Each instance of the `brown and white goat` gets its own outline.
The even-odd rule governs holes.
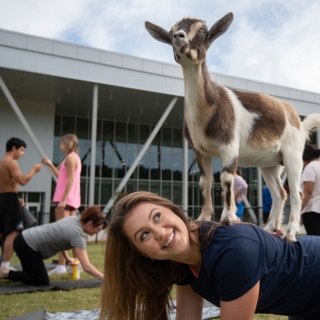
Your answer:
[[[196,19],[186,18],[175,24],[169,32],[162,28],[149,22],[145,23],[146,28],[152,37],[173,47],[174,57],[177,63],[181,65],[183,70],[185,89],[185,135],[195,152],[201,176],[199,182],[204,200],[199,220],[210,220],[213,211],[211,195],[212,179],[212,157],[216,156],[222,159],[223,167],[221,175],[221,184],[225,194],[225,201],[221,219],[225,223],[232,225],[237,221],[233,190],[233,184],[234,174],[238,164],[245,167],[260,167],[263,176],[272,194],[273,204],[266,230],[270,232],[281,230],[282,214],[286,193],[282,186],[280,176],[284,165],[286,169],[290,189],[291,211],[290,220],[285,238],[290,242],[296,241],[295,237],[299,230],[301,202],[299,191],[299,184],[302,167],[302,154],[305,142],[311,130],[320,124],[320,115],[316,114],[310,115],[302,122],[292,105],[265,94],[242,92],[211,81],[206,63],[206,52],[214,40],[226,32],[233,20],[233,14],[229,13],[217,21],[209,31],[204,21]]]

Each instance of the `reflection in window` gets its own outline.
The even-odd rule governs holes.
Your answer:
[[[160,195],[160,183],[158,182],[151,182],[150,191],[153,193]]]
[[[180,150],[180,154],[174,154],[172,158],[173,163],[172,164],[173,176],[173,180],[178,181],[182,181],[182,172],[183,168],[182,157],[182,150]]]
[[[141,159],[138,166],[139,170],[139,179],[149,179],[149,153],[147,152]]]
[[[112,181],[110,180],[102,179],[101,181],[100,198],[101,204],[105,204],[108,202],[112,195]]]
[[[150,156],[150,161],[151,179],[154,180],[159,180],[161,179],[160,175],[161,175],[160,165],[161,161],[161,154],[159,153],[151,153]]]
[[[168,199],[172,199],[171,194],[171,187],[172,187],[171,183],[167,182],[163,182],[162,185],[162,197],[164,197]]]
[[[173,196],[172,200],[175,205],[182,205],[182,183],[173,183]]]
[[[170,180],[172,179],[171,175],[172,171],[172,158],[171,154],[162,154],[161,161],[162,175],[162,179],[165,180]]]

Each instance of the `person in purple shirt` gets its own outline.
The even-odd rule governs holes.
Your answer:
[[[234,190],[235,203],[237,208],[236,214],[239,219],[242,220],[244,212],[244,207],[243,200],[246,198],[247,194],[248,187],[247,182],[243,179],[241,169],[237,168],[234,178],[233,190]],[[224,192],[222,192],[221,194],[223,198],[224,196]]]

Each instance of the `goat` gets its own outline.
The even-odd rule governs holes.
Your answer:
[[[222,161],[221,184],[225,194],[224,206],[220,221],[233,226],[237,221],[233,189],[234,174],[238,165],[245,167],[260,167],[264,179],[270,190],[273,200],[273,204],[269,219],[265,228],[267,232],[281,231],[282,213],[286,195],[280,177],[284,165],[286,170],[290,191],[291,209],[290,218],[285,239],[290,242],[295,242],[299,227],[301,204],[299,185],[302,168],[302,154],[305,142],[308,138],[310,131],[320,124],[320,114],[310,115],[302,122],[292,105],[269,95],[250,92],[244,92],[215,83],[210,78],[206,62],[206,53],[213,41],[226,32],[233,20],[233,13],[228,13],[214,24],[209,31],[204,21],[190,18],[184,18],[173,26],[169,32],[161,27],[146,21],[144,25],[152,37],[173,47],[175,61],[182,66],[185,90],[185,108],[184,131],[185,136],[195,153],[200,172],[200,179],[199,183],[203,198],[203,206],[198,220],[210,220],[213,213],[211,194],[212,182],[212,157],[220,157]]]

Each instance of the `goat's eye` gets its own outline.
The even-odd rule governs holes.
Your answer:
[[[171,31],[169,31],[169,36],[172,37],[173,36],[173,32]]]
[[[199,31],[199,32],[201,35],[205,35],[205,31],[202,27]]]

